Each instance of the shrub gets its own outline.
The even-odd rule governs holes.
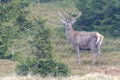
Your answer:
[[[22,75],[26,75],[30,72],[31,72],[33,67],[36,65],[37,61],[34,59],[29,57],[25,60],[26,59],[23,60],[17,65],[16,70],[17,74]]]
[[[70,71],[67,65],[66,65],[62,63],[60,63],[52,59],[42,59],[37,62],[36,60],[28,58],[27,60],[18,65],[17,66],[16,70],[18,74],[22,75],[26,75],[30,72],[32,72],[34,74],[40,74],[41,76],[45,76],[49,75],[54,76],[65,76],[69,74],[70,72]]]
[[[49,75],[54,76],[65,76],[69,74],[70,72],[68,66],[62,63],[56,61],[52,59],[42,59],[41,61],[40,59],[35,69],[34,70],[35,75],[36,74],[40,73],[42,75],[40,76],[45,76]]]

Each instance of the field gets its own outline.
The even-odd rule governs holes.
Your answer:
[[[7,60],[0,60],[0,73],[1,77],[4,76],[4,77],[0,79],[5,80],[18,80],[19,77],[20,79],[21,80],[51,80],[49,79],[54,80],[91,80],[119,80],[120,78],[120,38],[106,38],[106,36],[102,45],[102,64],[99,66],[95,65],[91,65],[92,60],[93,58],[93,54],[92,56],[91,52],[82,52],[81,59],[82,60],[81,64],[78,64],[77,61],[77,56],[75,51],[73,47],[67,39],[65,38],[64,31],[65,30],[64,25],[61,24],[59,19],[58,16],[57,12],[60,11],[68,13],[73,12],[77,13],[78,11],[75,6],[75,4],[72,0],[65,0],[62,3],[61,1],[50,3],[46,3],[40,4],[39,8],[38,9],[37,5],[32,6],[32,4],[29,9],[33,12],[30,13],[32,14],[28,16],[29,18],[33,17],[37,17],[34,15],[38,15],[43,16],[47,18],[47,23],[45,24],[52,32],[51,40],[54,47],[54,54],[53,54],[55,59],[68,65],[71,70],[71,74],[70,76],[65,78],[61,77],[59,78],[55,78],[51,77],[43,78],[39,76],[33,76],[29,75],[25,77],[18,76],[14,75],[14,71],[16,63],[16,62],[11,61]],[[26,53],[31,53],[29,45],[26,42],[26,40],[15,40],[14,45],[16,45],[16,49],[13,51],[17,51],[15,52],[22,50],[23,54]],[[68,2],[68,1],[69,1],[69,5]],[[26,56],[28,55],[23,55]],[[10,76],[7,76],[8,75]]]

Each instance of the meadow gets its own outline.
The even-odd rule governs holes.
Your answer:
[[[70,43],[65,37],[64,33],[65,29],[64,25],[62,25],[58,17],[58,13],[57,12],[59,11],[68,13],[68,14],[72,12],[78,13],[78,11],[75,6],[75,4],[73,0],[66,0],[62,2],[61,1],[50,3],[43,3],[39,5],[39,9],[37,5],[31,5],[29,9],[31,10],[31,15],[28,15],[29,19],[30,17],[34,17],[37,15],[43,16],[47,18],[47,21],[45,25],[50,29],[52,33],[51,40],[54,47],[54,53],[53,51],[54,58],[58,61],[62,62],[68,65],[71,71],[71,72],[70,76],[66,77],[60,77],[56,78],[49,76],[47,78],[43,78],[37,75],[38,76],[33,76],[29,75],[24,77],[24,76],[15,75],[14,70],[15,70],[16,62],[8,60],[0,60],[0,75],[2,80],[18,80],[19,77],[19,80],[59,80],[99,80],[119,80],[120,78],[120,38],[111,38],[105,37],[105,38],[102,45],[102,63],[100,66],[92,65],[91,64],[93,58],[93,54],[90,53],[92,52],[82,52],[81,57],[82,62],[79,65],[77,62],[77,56],[75,51],[73,47]],[[27,44],[25,39],[21,39],[23,40],[16,40],[14,41],[14,45],[16,45],[16,47],[14,51],[17,52],[22,51],[24,56],[28,56],[27,53],[31,53],[29,44]],[[69,5],[68,3],[69,1]],[[29,40],[29,37],[28,38]]]

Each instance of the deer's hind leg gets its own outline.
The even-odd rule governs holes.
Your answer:
[[[96,63],[98,59],[98,65],[101,65],[102,58],[101,53],[100,46],[96,46],[98,47],[92,49],[92,54],[93,52],[94,58],[92,64],[92,65]]]
[[[92,66],[93,65],[96,63],[98,55],[98,54],[97,50],[98,52],[96,45],[96,38],[94,38],[90,41],[89,46],[90,48],[92,53],[93,53],[94,58],[92,62]]]
[[[101,45],[104,38],[105,37],[101,36],[101,39],[97,46],[97,50],[98,56],[99,60],[98,58],[99,62],[99,65],[101,65],[102,61],[101,49]]]
[[[93,65],[96,63],[98,55],[96,49],[93,50],[92,48],[92,51],[94,58],[92,62],[92,66]]]
[[[98,59],[98,64],[101,65],[102,58],[100,48],[100,46],[97,47]]]
[[[97,46],[97,50],[99,63],[101,66],[102,61],[102,57],[101,50],[101,43]],[[101,40],[101,42],[102,42],[102,41]]]

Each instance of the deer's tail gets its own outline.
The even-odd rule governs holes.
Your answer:
[[[104,36],[98,33],[97,34],[96,33],[97,37],[96,45],[100,46],[101,45],[104,38]]]

